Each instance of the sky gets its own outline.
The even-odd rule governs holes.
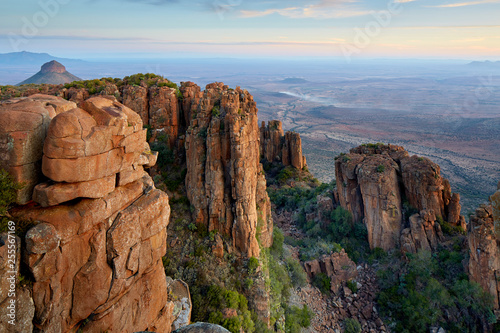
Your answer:
[[[300,1],[266,0],[30,0],[7,1],[0,1],[0,53],[23,51],[45,52],[58,56],[84,59],[113,58],[206,57],[299,57],[420,58],[445,58],[483,60],[500,60],[500,0],[310,0]]]

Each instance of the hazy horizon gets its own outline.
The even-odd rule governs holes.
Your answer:
[[[90,59],[217,57],[335,57],[349,61],[359,58],[413,58],[488,60],[500,60],[500,26],[498,20],[500,0],[393,0],[389,1],[345,0],[320,0],[292,1],[262,0],[254,1],[230,0],[198,0],[189,2],[174,0],[105,0],[101,1],[43,0],[24,0],[22,6],[13,2],[1,2],[0,11],[6,14],[0,22],[0,54],[25,50],[32,52],[46,52],[62,57]]]

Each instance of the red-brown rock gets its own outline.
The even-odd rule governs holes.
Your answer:
[[[232,247],[240,254],[247,257],[258,257],[260,252],[257,240],[257,230],[261,231],[261,238],[266,247],[271,245],[272,225],[269,199],[266,192],[266,183],[259,157],[259,130],[257,120],[257,109],[252,97],[249,93],[238,88],[232,90],[220,83],[207,85],[203,98],[199,101],[198,111],[187,132],[186,141],[187,168],[186,185],[188,197],[194,208],[193,217],[196,222],[205,224],[209,231],[216,230],[231,237]],[[220,112],[212,112],[217,107]]]
[[[267,127],[263,121],[260,130],[260,136],[261,144],[260,148],[262,157],[269,162],[279,162],[285,166],[291,165],[297,169],[302,170],[306,165],[306,160],[302,153],[302,148],[300,134],[293,132],[283,132],[281,121],[273,120],[268,122]]]
[[[313,279],[317,274],[322,273],[326,274],[331,280],[331,289],[334,293],[338,292],[341,285],[350,280],[355,279],[358,273],[355,263],[348,257],[343,248],[340,252],[336,252],[329,255],[323,255],[318,259],[304,263],[304,268],[310,279]]]

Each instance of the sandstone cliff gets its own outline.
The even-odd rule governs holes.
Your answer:
[[[256,105],[251,95],[238,87],[234,91],[221,83],[214,83],[207,86],[196,108],[191,108],[192,116],[191,124],[186,133],[186,154],[187,166],[186,187],[189,200],[194,207],[193,217],[196,222],[206,225],[209,231],[215,230],[224,235],[230,236],[233,247],[237,253],[247,257],[258,257],[260,252],[258,238],[264,247],[271,246],[272,236],[272,223],[269,200],[266,190],[266,182],[259,156],[259,133]]]
[[[288,132],[284,133],[281,122],[276,120],[269,121],[267,127],[263,121],[260,128],[260,139],[261,143],[260,148],[262,158],[270,162],[280,162],[283,166],[287,166],[291,165],[297,169],[302,170],[306,165],[306,158],[302,154],[302,147],[300,135],[294,132]]]
[[[48,96],[36,96],[0,106],[1,119],[10,120],[0,125],[8,144],[0,147],[2,156],[7,156],[7,169],[32,163],[39,173],[27,174],[30,186],[22,190],[20,203],[25,203],[33,197],[35,201],[11,210],[14,220],[31,221],[34,225],[25,235],[24,261],[33,276],[32,297],[22,302],[24,306],[34,303],[34,326],[45,332],[70,332],[79,328],[84,332],[131,332],[145,330],[169,332],[178,317],[173,315],[178,299],[174,292],[167,292],[172,281],[167,282],[161,258],[166,252],[166,228],[169,221],[170,211],[168,195],[154,188],[154,184],[143,168],[154,165],[157,155],[150,151],[139,115],[111,98],[96,97],[82,102],[78,108],[72,103]],[[19,123],[14,120],[33,118],[26,128],[8,128]],[[5,241],[0,246],[0,255],[5,254]],[[48,179],[43,184],[39,169]]]
[[[404,245],[404,251],[414,252],[420,249],[433,249],[437,246],[436,241],[443,237],[437,220],[441,218],[453,225],[465,228],[465,219],[460,214],[459,194],[451,193],[451,188],[449,182],[441,176],[439,166],[428,159],[416,156],[410,156],[402,147],[390,145],[376,144],[359,146],[351,150],[349,154],[343,154],[336,159],[336,181],[340,205],[351,212],[356,221],[363,221],[367,227],[369,243],[372,248],[379,247],[386,250]],[[407,220],[403,214],[411,206],[422,213]],[[405,200],[409,206],[403,208]]]
[[[500,183],[498,190],[494,195],[490,197],[490,205],[483,205],[476,210],[475,214],[471,216],[468,228],[469,261],[468,266],[470,279],[481,285],[485,291],[489,292],[494,298],[494,304],[496,309],[500,309],[500,256],[499,235],[496,231],[500,223]]]

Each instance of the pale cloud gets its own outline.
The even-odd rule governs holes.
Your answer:
[[[286,17],[291,18],[341,18],[367,15],[371,12],[369,11],[358,8],[355,4],[359,1],[353,0],[322,0],[314,4],[298,6],[293,6],[282,8],[274,8],[263,10],[241,10],[240,13],[242,17],[246,18],[261,17],[276,14]]]
[[[500,3],[500,0],[480,0],[478,1],[473,1],[456,3],[440,5],[428,6],[425,7],[442,8],[452,8],[477,5],[483,4],[496,3]]]

